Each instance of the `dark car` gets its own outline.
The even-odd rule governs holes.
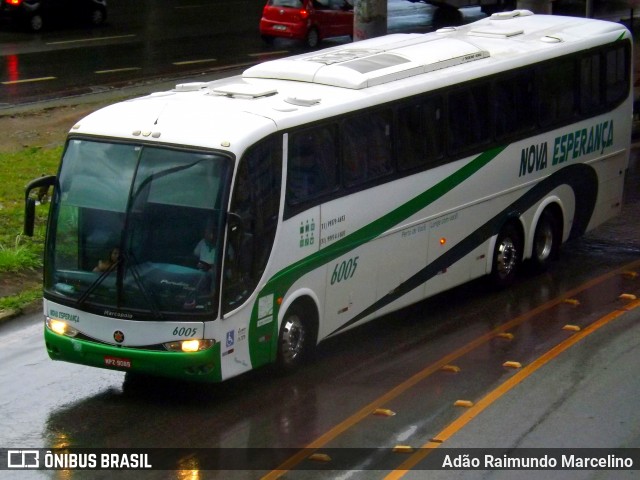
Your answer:
[[[107,0],[0,0],[0,14],[4,17],[8,17],[22,23],[29,29],[36,32],[41,30],[50,23],[74,21],[80,20],[93,25],[101,25],[107,18]]]
[[[265,42],[270,43],[277,37],[302,40],[310,47],[315,47],[323,38],[341,36],[353,36],[353,0],[267,0],[260,23],[260,33]]]

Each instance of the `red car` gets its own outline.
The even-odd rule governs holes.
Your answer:
[[[308,47],[316,47],[321,40],[328,37],[343,36],[353,36],[353,0],[267,0],[260,23],[260,33],[265,42],[270,43],[277,37],[301,40],[305,42]]]

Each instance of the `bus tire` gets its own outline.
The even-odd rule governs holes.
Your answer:
[[[309,314],[302,303],[296,302],[287,310],[281,325],[278,341],[277,364],[280,369],[286,371],[290,371],[294,370],[304,363],[311,353],[313,346],[313,333],[311,322],[308,318]]]
[[[534,235],[532,255],[531,259],[535,270],[543,271],[547,269],[551,261],[557,258],[559,250],[561,234],[557,217],[547,208],[542,213],[537,223]]]
[[[494,284],[499,288],[505,288],[513,284],[516,278],[522,258],[523,246],[523,240],[521,230],[513,223],[507,223],[501,229],[497,237],[493,255],[491,276]]]

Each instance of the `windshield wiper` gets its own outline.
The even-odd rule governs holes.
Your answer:
[[[152,312],[155,317],[159,319],[163,319],[163,316],[153,299],[148,293],[143,281],[137,268],[137,261],[134,255],[131,252],[129,255],[133,262],[127,260],[127,265],[131,272],[133,278],[143,296],[149,305]],[[118,290],[122,291],[121,289]]]

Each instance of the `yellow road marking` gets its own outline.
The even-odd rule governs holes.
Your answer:
[[[401,464],[397,469],[386,476],[383,480],[397,480],[401,478],[427,456],[433,448],[437,448],[500,398],[532,374],[575,344],[628,311],[629,310],[616,310],[601,318],[562,342],[525,367],[480,400],[472,407],[467,410],[431,440],[423,445],[419,450]],[[636,301],[632,308],[640,307],[640,301]]]

